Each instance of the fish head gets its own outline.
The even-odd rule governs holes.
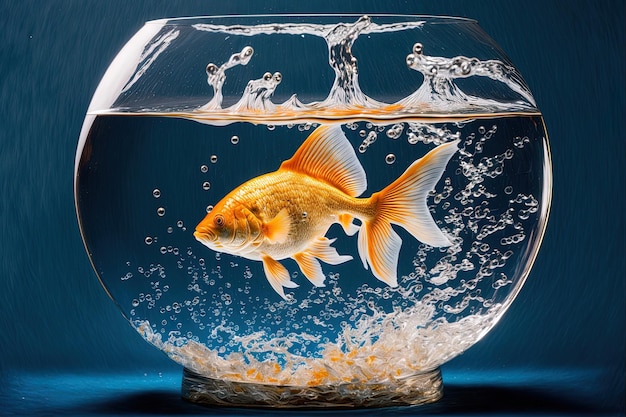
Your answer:
[[[207,214],[201,222],[197,225],[193,236],[200,242],[211,249],[218,250],[223,246],[223,242],[229,241],[233,233],[233,226],[232,218],[220,210],[215,210],[215,209]]]
[[[218,206],[205,216],[205,217],[196,227],[194,234],[195,238],[206,246],[214,250],[232,253],[237,253],[237,249],[244,246],[257,236],[259,235],[260,228],[254,217],[251,217],[247,211],[241,207],[237,207],[223,208]]]

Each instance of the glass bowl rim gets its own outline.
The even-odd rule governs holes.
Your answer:
[[[271,13],[267,14],[248,14],[204,15],[192,16],[170,17],[146,21],[145,24],[156,24],[183,25],[187,22],[196,20],[197,21],[215,19],[225,20],[234,19],[274,18],[313,18],[339,18],[346,17],[358,19],[363,16],[386,18],[420,19],[428,22],[451,23],[479,23],[474,19],[465,17],[441,15],[403,14],[371,13],[314,13],[310,14],[302,13]]]

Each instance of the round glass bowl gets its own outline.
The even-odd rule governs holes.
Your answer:
[[[537,254],[547,222],[551,196],[551,171],[548,141],[543,119],[524,80],[497,45],[472,20],[421,16],[273,16],[206,17],[150,21],[127,43],[109,67],[95,93],[84,122],[76,155],[75,196],[80,228],[89,257],[104,288],[141,336],[184,367],[183,396],[194,402],[246,406],[357,407],[428,403],[441,397],[440,365],[471,347],[495,325],[521,289]]]

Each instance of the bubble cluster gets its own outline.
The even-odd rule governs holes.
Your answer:
[[[360,153],[365,153],[370,146],[375,142],[376,142],[378,136],[376,131],[373,130],[368,133],[366,137],[361,144],[358,149]],[[365,131],[360,131],[363,132]]]
[[[387,136],[391,139],[398,139],[402,134],[404,129],[404,125],[402,124],[396,124],[387,130]]]

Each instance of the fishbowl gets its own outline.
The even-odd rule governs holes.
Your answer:
[[[546,127],[528,86],[501,49],[470,19],[444,17],[384,15],[264,15],[178,18],[148,21],[120,51],[97,86],[80,134],[75,163],[75,204],[84,244],[96,274],[108,294],[140,336],[183,367],[182,397],[200,404],[270,407],[360,407],[424,404],[442,396],[441,365],[472,347],[500,320],[528,277],[544,234],[551,201],[551,163]]]

